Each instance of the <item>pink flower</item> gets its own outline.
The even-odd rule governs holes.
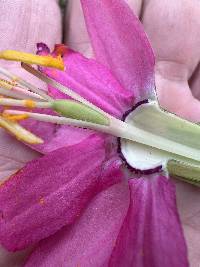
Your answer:
[[[161,266],[165,267],[188,266],[186,247],[176,206],[174,183],[159,172],[148,176],[141,174],[137,177],[129,171],[125,176],[124,163],[117,151],[117,139],[109,135],[97,133],[93,131],[41,122],[30,119],[23,123],[25,127],[44,140],[44,144],[34,145],[33,148],[44,155],[30,162],[11,177],[0,187],[0,241],[10,251],[20,250],[34,244],[35,248],[25,266],[121,266]],[[63,51],[63,58],[66,68],[65,72],[44,68],[40,69],[45,74],[73,90],[83,97],[113,116],[120,118],[139,101],[149,98],[154,92],[154,58],[151,48],[141,25],[124,1],[106,0],[97,1],[91,0],[82,0],[87,27],[96,59],[88,59],[81,55],[70,50]],[[54,87],[49,87],[49,95],[55,98],[67,98]],[[48,54],[50,50],[43,44],[38,44],[39,54]],[[60,47],[57,46],[52,55],[55,55]]]

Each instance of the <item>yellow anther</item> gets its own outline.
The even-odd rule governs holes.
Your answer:
[[[3,118],[4,118],[10,121],[16,122],[19,121],[26,119],[30,118],[29,117],[28,114],[21,114],[13,115],[4,113],[2,114]]]
[[[36,105],[35,101],[28,99],[23,101],[25,102],[24,103],[25,107],[30,108],[31,109],[36,107]]]
[[[12,50],[6,50],[0,52],[0,58],[2,59],[15,61],[19,61],[30,64],[34,64],[49,67],[56,68],[62,70],[64,70],[64,64],[62,59],[61,56],[54,57],[50,55],[45,55],[45,56],[28,53]]]
[[[3,117],[4,116],[0,116],[0,127],[4,128],[7,131],[12,135],[14,135],[18,140],[31,144],[39,144],[43,143],[43,140],[33,134],[24,128],[19,124]]]

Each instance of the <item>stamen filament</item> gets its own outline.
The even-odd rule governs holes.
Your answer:
[[[42,100],[41,96],[37,95],[37,94],[24,89],[18,87],[14,87],[10,90],[3,88],[0,87],[0,95],[6,96],[19,99],[26,99],[28,98],[34,100],[38,100],[38,99]]]
[[[93,104],[87,100],[85,99],[75,92],[59,83],[52,79],[48,77],[28,64],[22,63],[22,67],[27,71],[33,75],[40,79],[46,83],[56,88],[61,92],[69,96],[83,104],[97,111],[103,115],[108,116],[106,117],[111,117],[111,116],[101,109],[97,107]]]
[[[9,99],[3,98],[1,99],[0,100],[0,105],[7,106],[14,106],[30,108],[50,108],[51,106],[51,102],[38,102],[30,100],[24,99],[26,100],[21,100]]]
[[[13,74],[7,70],[1,67],[0,68],[0,73],[12,80],[17,80],[17,82],[23,86],[24,86],[29,89],[33,92],[39,95],[44,99],[50,101],[53,99],[45,93],[44,90],[40,89],[35,86],[24,80],[20,77]]]
[[[39,121],[54,123],[59,124],[64,124],[73,126],[77,127],[86,128],[103,132],[106,132],[108,126],[106,126],[85,121],[73,119],[62,117],[49,115],[37,113],[28,112],[24,111],[10,110],[6,110],[5,109],[4,114],[10,114],[15,115],[22,114],[26,114],[31,118],[33,118]]]
[[[46,101],[45,99],[36,93],[30,91],[21,87],[14,87],[12,90],[12,91],[17,92],[19,92],[25,95],[26,95],[26,100],[27,98],[31,99],[40,100]]]

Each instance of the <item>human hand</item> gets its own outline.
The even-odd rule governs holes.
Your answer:
[[[141,1],[128,1],[131,7],[136,11],[139,16],[142,13],[141,17],[147,32],[149,36],[157,58],[156,69],[156,77],[157,91],[160,102],[164,107],[185,117],[198,121],[200,117],[200,109],[198,101],[193,98],[190,92],[187,82],[189,78],[192,89],[197,92],[198,76],[197,63],[198,65],[198,45],[200,40],[194,41],[194,38],[198,38],[198,14],[200,11],[197,7],[197,2],[185,1],[185,6],[177,1],[170,7],[168,2],[160,4],[159,1],[150,1],[142,6]],[[198,257],[199,237],[198,239],[200,229],[197,223],[199,210],[198,206],[199,190],[191,186],[179,183],[177,187],[178,191],[178,200],[188,242],[191,261],[192,266],[196,267],[200,260]],[[71,0],[69,3],[66,19],[66,40],[68,45],[88,55],[91,55],[91,49],[81,16],[81,10],[77,0]],[[20,45],[16,46],[17,43],[7,43],[0,49],[12,48],[29,51],[34,51],[33,44],[42,40],[51,45],[60,42],[59,38],[54,40],[56,33],[60,26],[60,18],[58,12],[54,19],[54,23],[58,25],[49,31],[49,27],[41,32],[39,31],[30,43],[30,47],[23,46],[27,39],[27,34],[24,39],[23,44],[20,30]],[[36,18],[40,25],[45,26],[44,19],[44,13]],[[54,11],[59,9],[55,5],[55,1],[52,1],[48,8],[52,6]],[[170,16],[172,8],[175,14],[177,12],[181,18]],[[191,24],[187,32],[185,24]],[[43,36],[44,32],[50,33],[47,37]],[[52,19],[48,17],[47,20],[49,24]],[[194,12],[197,13],[197,17],[195,20]],[[38,28],[33,24],[34,30]],[[178,99],[178,105],[174,100]],[[42,5],[38,2],[36,6]],[[177,38],[178,34],[182,39]],[[188,16],[192,13],[192,17]],[[12,34],[10,35],[12,41]],[[25,20],[23,22],[25,26]]]

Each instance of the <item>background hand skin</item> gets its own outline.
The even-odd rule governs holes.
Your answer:
[[[42,41],[47,43],[52,49],[55,43],[60,43],[62,30],[61,23],[61,16],[59,7],[56,0],[0,0],[0,50],[7,49],[13,49],[35,53],[36,49],[36,43]],[[13,173],[27,162],[39,155],[13,138],[5,134],[4,130],[0,129],[0,179],[7,177]],[[25,256],[28,252],[27,251],[15,253],[10,253],[1,248],[0,251],[0,267],[21,267]],[[38,79],[34,79],[32,75],[29,76],[26,72],[22,70],[19,63],[11,62],[5,62],[1,61],[0,64],[8,68],[15,73],[20,75],[33,83],[38,85]]]
[[[200,68],[198,67],[200,54],[200,2],[197,0],[176,0],[172,1],[166,0],[151,0],[147,1],[135,0],[126,0],[130,6],[141,20],[149,37],[156,56],[156,83],[159,100],[162,106],[182,116],[195,121],[200,121],[200,104],[192,95],[191,90],[196,97],[200,96]],[[57,0],[31,0],[27,1],[23,0],[2,0],[0,3],[0,39],[1,37],[0,49],[14,49],[35,52],[35,43],[42,41],[45,42],[52,48],[54,44],[61,42],[61,18]],[[200,198],[200,189],[181,182],[177,182],[177,199],[182,221],[189,250],[189,255],[191,267],[198,267],[200,263],[200,255],[199,251],[200,243],[200,210],[199,206]],[[79,0],[68,0],[68,7],[66,11],[64,31],[65,33],[65,42],[71,47],[89,56],[93,54],[89,43],[89,39],[85,28],[83,16]],[[2,249],[0,252],[0,266],[12,267],[15,266],[21,266],[20,262],[23,260],[24,254],[9,254]],[[29,155],[29,159],[38,156],[28,150],[24,150],[25,159]],[[8,66],[15,71],[20,72],[19,64],[12,63]],[[9,151],[14,146],[19,146],[17,140],[7,144]],[[2,150],[4,139],[0,138],[0,159],[3,155]]]

